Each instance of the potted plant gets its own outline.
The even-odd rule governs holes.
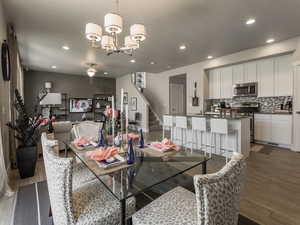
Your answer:
[[[43,89],[40,94],[37,98],[37,101],[34,107],[33,112],[29,114],[26,109],[23,99],[17,89],[15,89],[15,100],[13,105],[17,112],[17,120],[7,123],[8,128],[9,127],[16,132],[14,136],[17,140],[18,145],[17,152],[17,164],[19,171],[21,179],[34,176],[35,169],[37,158],[37,140],[39,137],[38,127],[42,124],[41,115],[41,110],[39,105],[40,101],[48,94]]]

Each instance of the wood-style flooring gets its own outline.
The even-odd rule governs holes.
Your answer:
[[[245,183],[241,197],[241,214],[259,224],[266,225],[300,225],[300,153],[296,153],[288,150],[272,146],[264,146],[254,145],[247,161],[247,170]],[[35,182],[44,179],[44,173],[41,160],[38,167],[39,172],[37,177],[25,181],[17,178],[17,172],[12,176],[14,187],[16,187]],[[208,172],[213,173],[220,169],[225,164],[225,160],[218,157],[216,157],[208,163]],[[148,141],[159,140],[161,137],[161,132],[154,132],[144,138]],[[196,168],[187,174],[192,175],[199,173],[199,168]]]

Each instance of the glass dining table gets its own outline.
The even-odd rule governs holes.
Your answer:
[[[152,149],[146,146],[145,148],[135,148],[135,162],[132,164],[125,163],[114,167],[103,169],[96,161],[92,160],[87,156],[86,152],[96,149],[93,147],[89,147],[81,150],[72,143],[67,143],[67,149],[71,150],[74,154],[95,176],[120,203],[120,224],[123,225],[127,224],[126,213],[126,200],[130,198],[144,193],[148,190],[155,187],[155,186],[163,183],[198,166],[203,170],[198,172],[206,175],[207,169],[207,162],[210,158],[204,155],[199,151],[184,150],[184,149],[177,151],[160,152]]]

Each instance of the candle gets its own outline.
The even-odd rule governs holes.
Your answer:
[[[114,100],[114,96],[112,96],[112,133],[113,147],[114,145],[114,141],[115,127],[115,109]]]
[[[127,103],[125,106],[125,111],[126,119],[125,117],[126,121],[126,124],[125,122],[126,126],[125,129],[126,127],[126,138],[129,138],[127,137],[128,133],[129,120],[128,116],[129,118],[128,105]]]
[[[121,113],[123,113],[123,106],[124,102],[123,104],[124,96],[124,90],[122,87],[121,92]]]

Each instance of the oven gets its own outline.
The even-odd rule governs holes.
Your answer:
[[[257,96],[258,86],[257,82],[253,82],[249,83],[241,83],[233,85],[233,97],[255,97]]]

